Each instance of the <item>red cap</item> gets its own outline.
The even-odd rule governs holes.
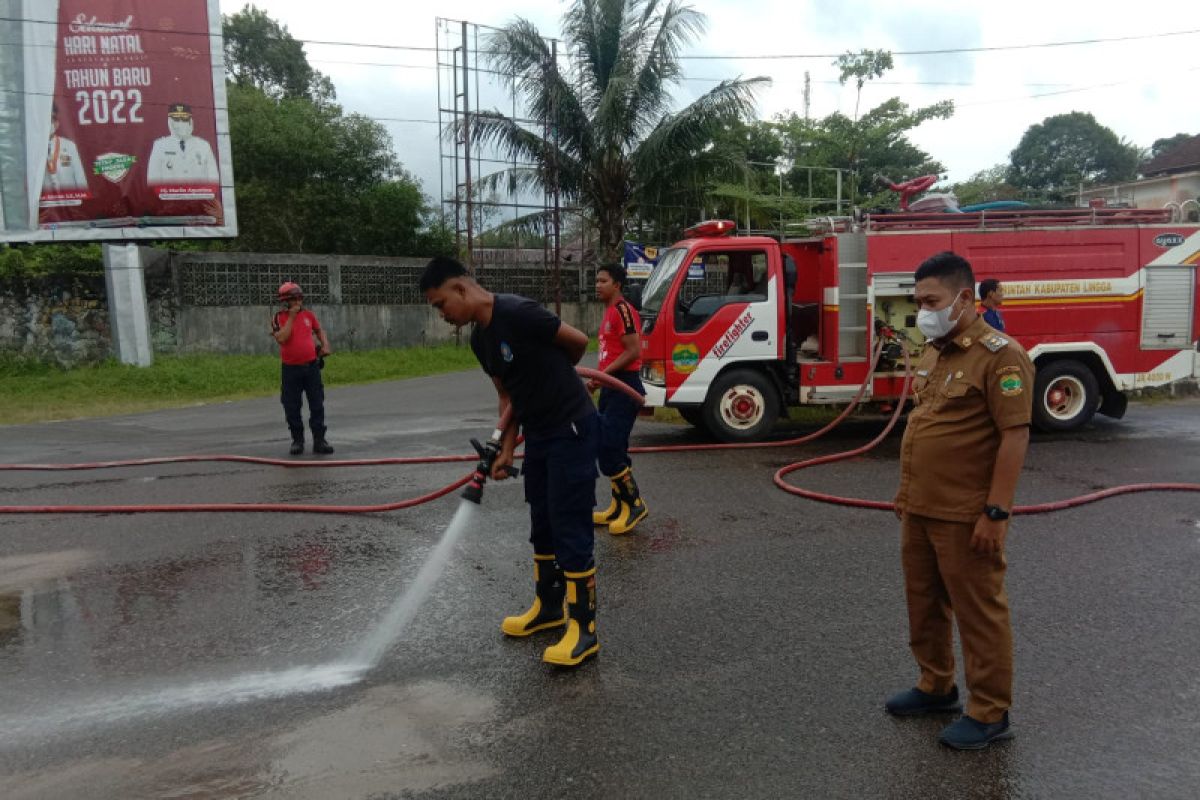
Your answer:
[[[303,297],[303,293],[299,285],[289,281],[282,284],[278,290],[278,297],[280,301],[295,297]]]

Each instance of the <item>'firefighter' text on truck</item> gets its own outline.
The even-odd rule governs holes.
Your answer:
[[[1096,412],[1118,418],[1125,413],[1128,391],[1196,376],[1200,333],[1200,226],[1169,223],[1169,212],[1131,208],[941,214],[899,213],[867,218],[860,224],[830,219],[818,235],[780,241],[766,236],[735,236],[731,221],[710,221],[689,229],[684,240],[665,250],[642,292],[643,381],[647,384],[647,406],[675,407],[687,420],[726,442],[763,438],[790,405],[847,403],[867,379],[878,325],[901,333],[914,353],[924,339],[915,326],[914,268],[933,253],[950,249],[970,260],[978,276],[998,278],[1005,286],[1006,333],[1024,345],[1036,367],[1035,420],[1040,429],[1065,430],[1085,424]],[[868,399],[895,401],[903,384],[902,354],[897,346],[885,349],[867,387]]]

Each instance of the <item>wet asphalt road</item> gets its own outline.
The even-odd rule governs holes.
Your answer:
[[[416,510],[369,516],[248,514],[0,517],[0,798],[535,798],[761,798],[794,797],[975,798],[1192,798],[1200,777],[1200,496],[1141,494],[1015,523],[1008,542],[1016,648],[1015,740],[982,753],[946,752],[934,739],[945,719],[894,720],[883,714],[881,700],[916,677],[907,648],[896,523],[889,514],[812,504],[775,490],[770,473],[796,457],[856,447],[882,427],[878,417],[864,417],[806,449],[642,456],[636,469],[653,514],[630,538],[598,537],[601,658],[577,671],[553,671],[538,660],[554,635],[506,642],[497,631],[500,617],[523,609],[530,591],[525,509],[517,482],[489,486],[480,520],[460,539],[434,592],[377,668],[349,675],[335,667],[367,639],[431,553],[458,502],[450,497]],[[219,463],[71,473],[0,473],[0,504],[243,501],[378,503],[426,491],[465,473],[464,465],[301,470]],[[266,399],[124,417],[0,428],[0,462],[93,460],[191,453],[282,454],[288,445],[277,400]],[[1080,434],[1035,437],[1018,499],[1036,503],[1122,482],[1196,480],[1200,473],[1200,400],[1134,405],[1123,422],[1100,419]],[[466,438],[489,433],[495,405],[484,377],[473,372],[328,392],[330,438],[342,458],[465,452]],[[885,499],[895,490],[898,436],[865,458],[795,475],[806,486]],[[639,442],[695,441],[687,427],[639,422]]]

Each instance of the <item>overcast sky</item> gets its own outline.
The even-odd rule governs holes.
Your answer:
[[[707,16],[707,31],[685,55],[831,54],[864,48],[906,51],[957,48],[990,48],[1119,37],[1154,36],[1133,41],[939,55],[895,55],[896,68],[863,91],[863,110],[896,95],[914,107],[950,98],[957,108],[950,120],[927,122],[912,134],[913,141],[943,163],[952,182],[1006,160],[1026,129],[1048,116],[1073,111],[1089,112],[1120,136],[1140,146],[1177,133],[1200,134],[1200,1],[1171,0],[1142,4],[1012,0],[990,3],[942,0],[693,0],[692,6]],[[256,0],[256,5],[287,26],[295,38],[433,48],[437,16],[498,27],[520,15],[536,23],[544,35],[557,36],[564,2],[456,0],[384,3],[373,0]],[[434,52],[307,44],[306,49],[313,66],[330,76],[345,109],[383,118],[437,120],[437,80]],[[837,110],[853,114],[854,86],[840,87],[830,57],[780,60],[688,60],[676,96],[681,107],[723,78],[766,75],[775,82],[759,96],[759,117],[801,109],[804,71],[813,76],[811,115],[820,117]],[[419,122],[386,122],[401,159],[433,198],[439,195],[437,126]],[[499,104],[505,98],[484,86],[484,106]],[[220,0],[225,14],[241,9],[242,0]],[[413,68],[345,63],[404,64]]]

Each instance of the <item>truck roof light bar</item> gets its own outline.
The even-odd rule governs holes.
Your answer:
[[[736,222],[729,220],[708,220],[684,230],[684,239],[698,238],[719,237],[731,235],[736,231]]]

